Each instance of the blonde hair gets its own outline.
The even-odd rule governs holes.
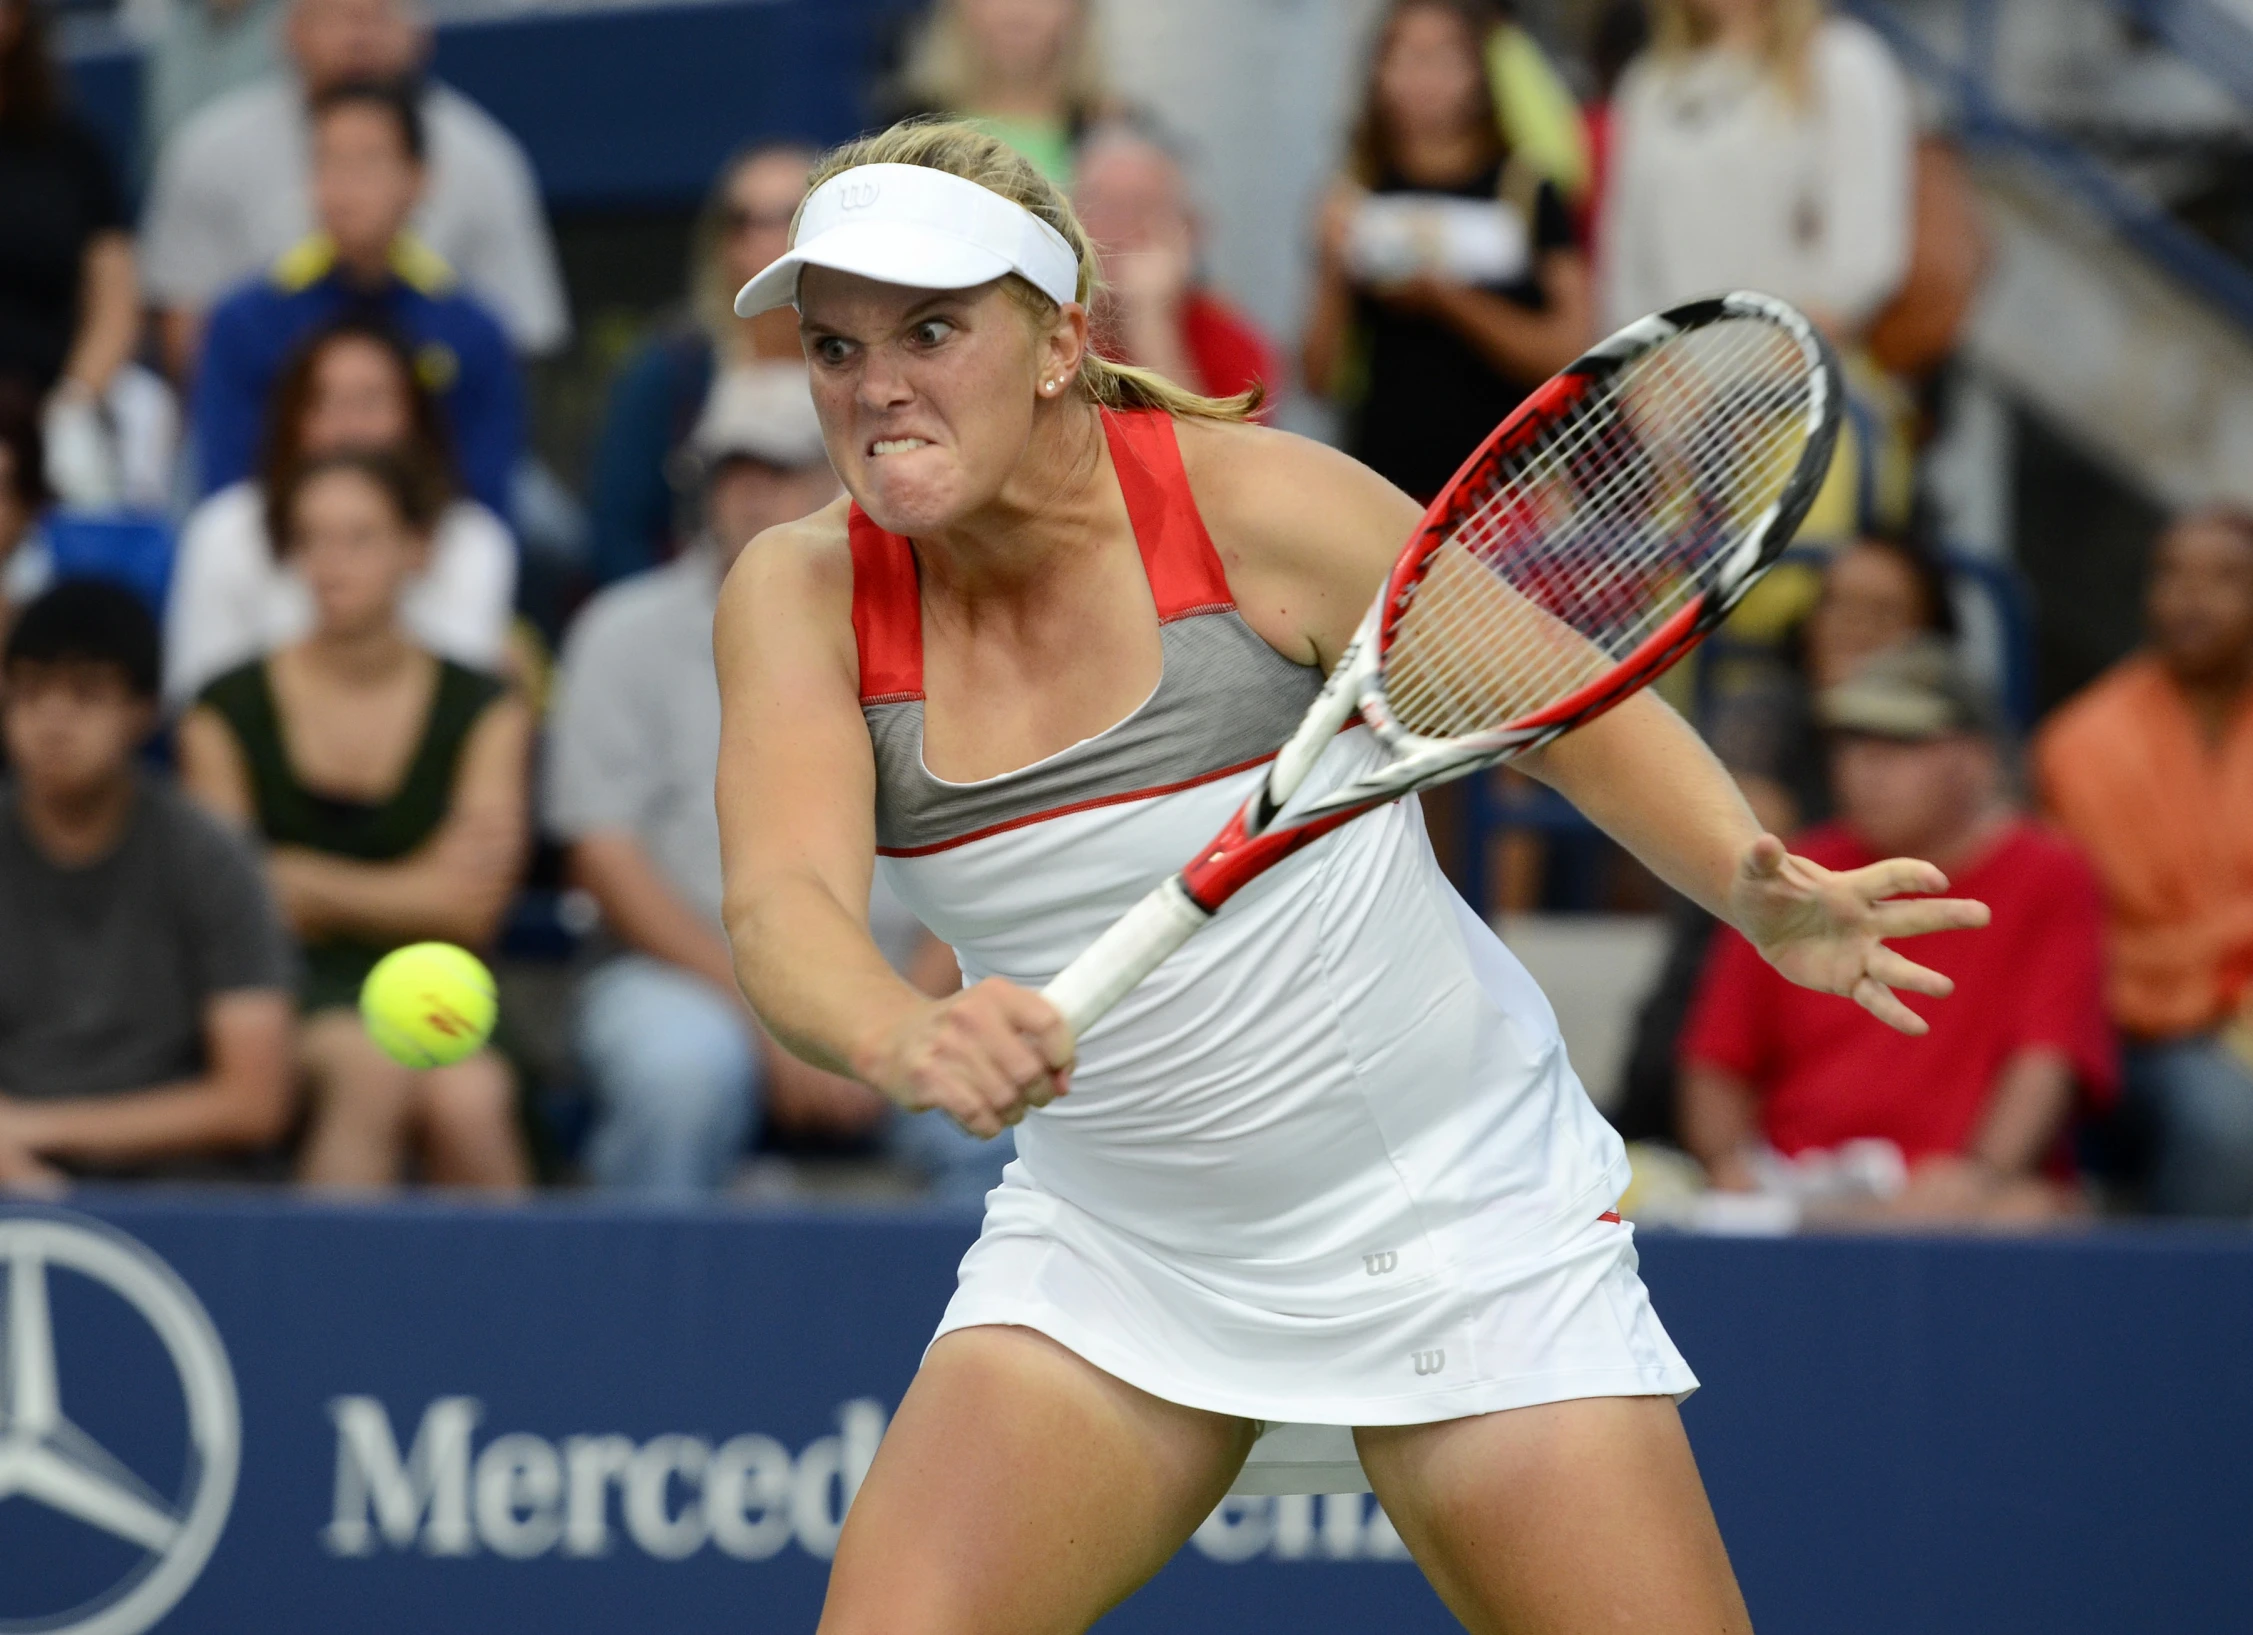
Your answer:
[[[998,139],[960,122],[927,119],[907,121],[834,149],[819,160],[809,178],[809,194],[840,173],[868,164],[917,165],[971,181],[1023,208],[1061,234],[1078,258],[1076,301],[1090,309],[1101,282],[1098,252],[1062,192],[1022,155]],[[1104,358],[1090,345],[1083,355],[1072,390],[1106,409],[1156,409],[1175,417],[1231,421],[1249,420],[1265,399],[1261,386],[1229,398],[1214,398],[1188,390],[1154,371]],[[1057,302],[1013,272],[1002,279],[1004,289],[1036,322],[1047,323],[1058,311]],[[795,244],[800,220],[792,220],[791,239]]]
[[[975,48],[955,0],[936,0],[910,44],[897,86],[915,105],[951,113],[971,112],[979,81]],[[1077,18],[1065,47],[1064,92],[1068,105],[1085,112],[1105,105],[1110,96],[1087,0],[1077,0]]]
[[[1825,16],[1825,0],[1768,0],[1759,56],[1794,95],[1804,94],[1808,86],[1809,47]],[[1689,0],[1653,0],[1652,50],[1661,58],[1677,58],[1711,44],[1715,32],[1711,23],[1696,12]]]

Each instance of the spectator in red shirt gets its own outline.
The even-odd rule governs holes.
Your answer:
[[[1894,854],[1928,858],[1949,874],[1952,892],[1990,905],[1989,929],[1935,934],[1919,954],[1965,994],[1946,1006],[1902,993],[1929,1030],[1918,1040],[1790,986],[1734,931],[1718,935],[1682,1043],[1684,1140],[1720,1189],[1756,1190],[1769,1151],[1791,1158],[1872,1138],[1893,1143],[1906,1163],[1906,1186],[1879,1209],[1926,1220],[2033,1217],[2073,1208],[2062,1140],[2079,1096],[2109,1101],[2117,1085],[2116,1050],[2103,1015],[2102,895],[2091,867],[2062,839],[2022,818],[2007,799],[1992,710],[1941,643],[1926,638],[1879,657],[1819,698],[1818,713],[1833,735],[1833,769],[1840,819],[1795,839],[1796,854],[1829,870],[1853,870]]]
[[[1280,378],[1272,347],[1250,320],[1203,287],[1196,270],[1199,230],[1182,165],[1161,139],[1134,123],[1119,119],[1096,128],[1082,146],[1073,192],[1074,207],[1101,252],[1105,284],[1094,313],[1097,347],[1107,357],[1152,369],[1176,383],[1209,396],[1230,397],[1258,387],[1271,395]]]

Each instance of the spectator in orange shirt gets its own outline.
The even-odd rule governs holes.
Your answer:
[[[1105,283],[1094,312],[1097,345],[1105,355],[1151,369],[1196,392],[1228,398],[1258,386],[1271,395],[1280,380],[1272,349],[1251,321],[1203,287],[1197,272],[1198,226],[1182,164],[1160,139],[1132,123],[1117,119],[1092,132],[1081,149],[1072,199],[1081,219],[1101,251]]]
[[[2149,645],[2110,670],[2056,713],[2037,739],[2035,761],[2042,801],[2092,857],[2103,879],[2109,910],[2108,1008],[2127,1038],[2128,1105],[2154,1143],[2147,1201],[2161,1212],[2206,1215],[2253,1214],[2253,1065],[2225,1040],[2234,1019],[2242,1031],[2253,972],[2253,513],[2215,507],[2179,519],[2158,542],[2146,604]]]

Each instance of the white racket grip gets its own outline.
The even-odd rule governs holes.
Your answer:
[[[1213,917],[1192,900],[1177,874],[1156,887],[1067,965],[1041,992],[1041,996],[1061,1013],[1077,1040],[1178,947]]]

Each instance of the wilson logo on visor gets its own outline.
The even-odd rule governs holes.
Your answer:
[[[868,208],[876,202],[881,192],[881,182],[871,179],[847,180],[839,185],[837,197],[840,208],[850,211]]]

